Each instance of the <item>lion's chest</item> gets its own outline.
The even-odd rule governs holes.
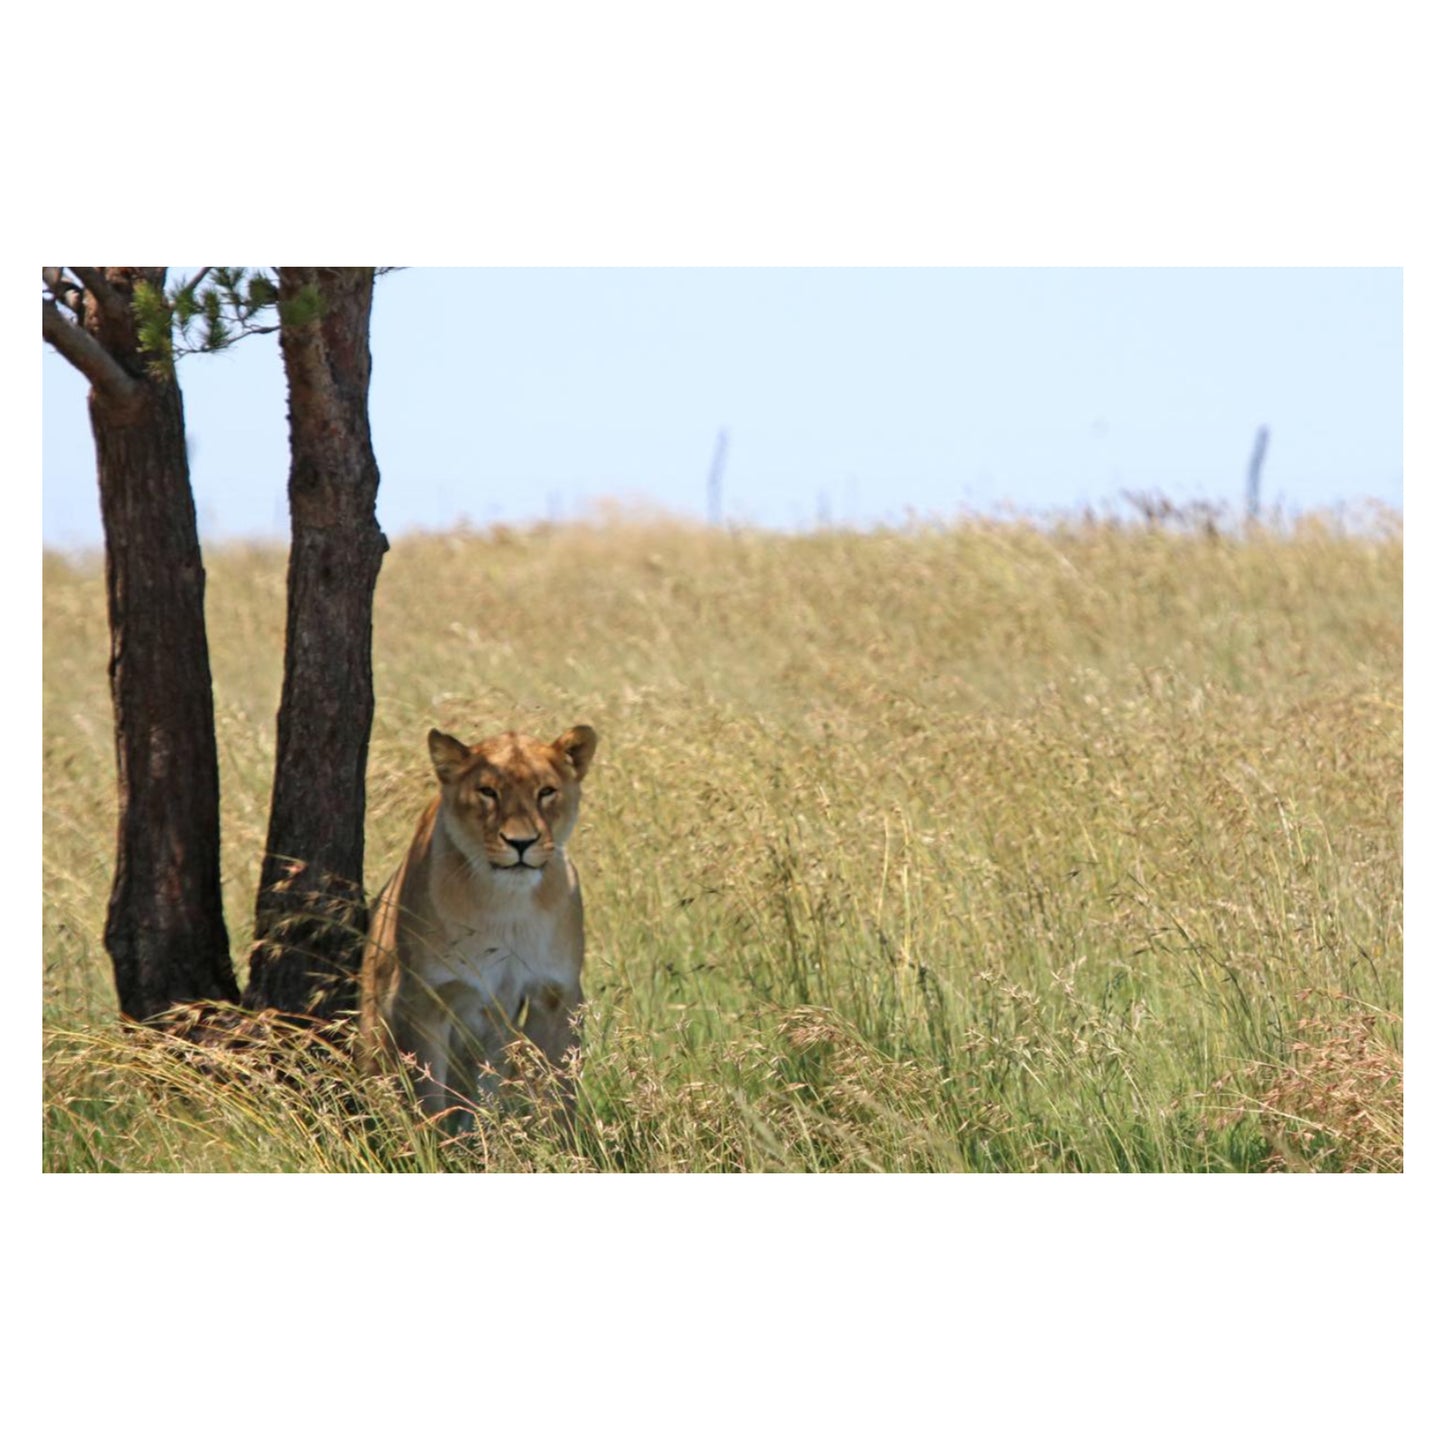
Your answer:
[[[510,1016],[516,1013],[522,999],[552,985],[569,993],[577,988],[581,967],[580,930],[568,926],[573,899],[561,911],[540,908],[535,898],[517,890],[517,894],[489,900],[490,906],[464,917],[442,911],[420,970],[424,986],[455,999],[458,993],[468,993],[481,1003],[499,1008]]]

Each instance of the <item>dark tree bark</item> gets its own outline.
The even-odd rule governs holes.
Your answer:
[[[284,681],[277,723],[277,751],[267,848],[259,887],[246,1004],[325,1020],[355,1006],[355,976],[367,922],[363,888],[365,778],[373,705],[371,650],[373,593],[387,543],[374,514],[380,475],[371,445],[368,406],[370,372],[369,329],[375,271],[370,268],[278,267],[282,352],[288,381],[291,458],[289,493],[292,525]],[[321,315],[296,322],[295,305],[308,286],[320,292]]]
[[[88,408],[95,442],[105,547],[119,806],[116,867],[103,939],[113,963],[121,1014],[143,1021],[180,1002],[238,999],[221,902],[219,844],[219,790],[211,680],[204,614],[204,575],[189,476],[181,392],[173,374],[152,376],[139,346],[130,302],[137,282],[163,287],[166,268],[69,268],[45,269],[52,297],[43,302],[43,336],[92,382]],[[57,302],[75,312],[79,323],[66,319]]]

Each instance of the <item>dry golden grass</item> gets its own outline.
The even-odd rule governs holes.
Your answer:
[[[378,590],[366,882],[373,893],[397,858],[432,787],[423,737],[432,724],[471,739],[513,725],[549,736],[585,720],[603,736],[573,852],[585,879],[589,929],[587,1046],[576,1147],[514,1120],[451,1154],[343,1113],[328,1151],[264,1119],[287,1115],[278,1095],[244,1128],[198,1083],[188,1103],[204,1130],[137,1107],[137,1044],[110,1029],[113,996],[99,939],[114,844],[103,593],[98,568],[47,557],[45,573],[45,966],[50,1168],[562,1167],[601,1169],[1399,1169],[1401,1165],[1402,541],[1396,517],[1348,532],[1319,519],[1240,537],[1198,529],[984,523],[874,535],[721,533],[658,522],[404,539],[389,553]],[[223,788],[225,894],[235,953],[242,953],[264,839],[284,615],[284,553],[228,547],[208,556],[208,597]]]

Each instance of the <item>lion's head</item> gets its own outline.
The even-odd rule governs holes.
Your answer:
[[[568,730],[551,744],[517,732],[506,732],[470,747],[433,728],[428,737],[429,751],[442,788],[442,821],[451,840],[471,858],[475,866],[491,868],[495,876],[538,880],[558,848],[564,845],[576,824],[583,780],[598,745],[594,729],[581,724]]]

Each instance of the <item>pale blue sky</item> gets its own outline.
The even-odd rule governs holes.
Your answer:
[[[1121,505],[1124,490],[1239,504],[1256,427],[1271,427],[1262,496],[1294,510],[1374,500],[1403,505],[1402,273],[1397,270],[1281,269],[610,269],[402,270],[379,280],[373,324],[372,432],[382,474],[379,510],[386,531],[585,515],[602,498],[636,499],[699,518],[718,429],[730,432],[722,495],[726,518],[775,526],[812,525],[824,506],[833,522],[861,525],[1011,506],[1028,512]],[[221,356],[184,359],[181,368],[202,537],[286,535],[285,383],[274,337],[258,337]],[[101,537],[83,382],[45,347],[43,398],[44,541],[51,546],[97,545]]]

